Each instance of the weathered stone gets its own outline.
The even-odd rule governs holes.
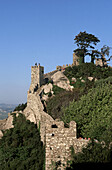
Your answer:
[[[82,79],[81,82],[85,83],[85,80]]]
[[[77,53],[73,53],[73,65],[78,66],[79,64],[79,57],[75,54]]]
[[[88,80],[92,81],[94,78],[95,77],[88,77]]]
[[[52,91],[53,86],[50,82],[49,84],[44,85],[43,89],[44,91],[44,93],[50,93],[48,92]]]
[[[3,134],[1,130],[0,131],[0,140],[2,138]]]
[[[54,84],[64,89],[68,90],[72,90],[73,88],[74,87],[70,86],[70,83],[67,77],[60,71],[57,72],[51,77],[53,81]]]
[[[4,125],[4,130],[7,129],[13,128],[14,127],[13,124],[13,116],[11,115],[9,115],[6,122],[5,127]]]
[[[77,81],[75,77],[74,78],[73,76],[72,81],[76,82]]]

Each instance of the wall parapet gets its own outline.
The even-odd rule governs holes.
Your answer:
[[[83,142],[83,141],[77,139],[76,136],[76,122],[72,121],[69,123],[69,127],[68,128],[64,127],[64,123],[65,122],[61,121],[54,120],[54,121],[46,125],[46,143],[46,170],[50,169],[50,167],[52,163],[53,162],[51,161],[56,162],[60,161],[61,163],[61,170],[65,169],[64,168],[63,164],[65,164],[66,167],[67,160],[70,160],[71,158],[71,154],[70,147],[73,146],[74,146],[76,151],[81,150],[77,147],[81,145],[81,147],[83,143],[86,143],[86,141]]]

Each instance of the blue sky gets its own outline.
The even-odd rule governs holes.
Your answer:
[[[35,64],[35,62],[39,63],[44,66],[46,73],[55,69],[57,65],[70,64],[72,63],[72,59],[73,51],[76,47],[74,44],[74,39],[77,34],[81,31],[85,31],[93,34],[98,37],[101,41],[97,48],[99,49],[105,44],[112,47],[112,0],[0,0],[0,103],[22,103],[27,101],[27,92],[29,88],[30,84],[31,70],[31,66]],[[110,64],[112,67],[112,60]]]

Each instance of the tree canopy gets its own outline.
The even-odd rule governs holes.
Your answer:
[[[38,129],[36,125],[28,120],[21,114],[17,117],[14,115],[14,120],[13,125],[14,123],[14,128],[9,129],[4,132],[4,136],[0,140],[0,169],[2,170],[6,169],[4,170],[24,170],[22,169],[30,170],[28,169],[32,170],[36,169],[41,170],[43,169],[44,161],[44,148],[42,143],[40,139],[40,134]]]
[[[93,51],[91,54],[90,50],[91,51],[96,48],[93,46],[96,46],[99,41],[100,43],[100,40],[92,34],[86,33],[86,31],[82,32],[81,32],[76,36],[75,37],[75,44],[79,47],[73,51],[80,57],[79,61],[80,59],[80,63],[84,63],[84,58],[86,55],[90,55],[91,56],[91,60],[93,63],[93,56],[95,55],[92,55]]]
[[[107,137],[107,135],[112,128],[112,113],[111,115],[112,109],[112,93],[110,93],[112,90],[112,77],[102,80],[98,80],[100,81],[98,84],[98,82],[94,85],[95,87],[89,90],[88,94],[82,96],[79,101],[74,101],[70,103],[69,107],[65,109],[63,119],[66,124],[72,120],[76,121],[78,129],[78,136],[82,136],[84,137],[96,139],[102,141],[102,140],[106,134],[106,138],[111,138],[112,141],[112,134]]]

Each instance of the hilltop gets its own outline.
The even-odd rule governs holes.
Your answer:
[[[21,159],[25,169],[30,169],[33,167],[37,168],[39,165],[43,168],[44,155],[42,154],[40,159],[35,159],[39,156],[35,150],[35,138],[37,139],[34,133],[38,134],[39,149],[36,144],[36,148],[40,154],[42,149],[45,154],[45,166],[46,170],[57,168],[61,168],[63,170],[69,165],[68,169],[73,169],[74,165],[79,164],[88,163],[88,165],[91,163],[110,163],[112,162],[111,156],[112,150],[112,95],[112,68],[108,66],[105,56],[106,54],[108,56],[110,48],[108,46],[104,46],[101,51],[95,50],[95,45],[99,42],[98,38],[91,34],[85,32],[81,32],[74,39],[78,47],[73,54],[73,63],[65,66],[57,66],[55,70],[44,75],[44,67],[39,64],[35,63],[35,65],[31,67],[31,82],[27,97],[27,103],[18,106],[14,110],[8,117],[7,119],[0,121],[0,136],[2,137],[1,142],[2,143],[0,152],[2,152],[0,159],[7,162],[6,165],[11,168],[19,165]],[[16,156],[12,160],[3,157],[4,153],[9,153]],[[91,63],[84,63],[84,59],[86,55],[90,55],[91,59]],[[23,160],[23,150],[25,150],[26,160]],[[5,145],[5,151],[2,147]],[[35,160],[36,164],[32,165]],[[33,132],[30,130],[34,128]],[[29,129],[30,133],[27,133]],[[45,151],[43,150],[45,145]],[[30,153],[30,156],[27,154]],[[16,148],[16,155],[15,153]]]

